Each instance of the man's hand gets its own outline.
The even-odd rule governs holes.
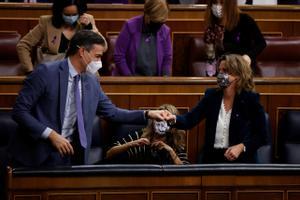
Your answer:
[[[151,119],[153,119],[159,121],[167,120],[172,115],[169,111],[165,110],[150,110],[148,111],[148,115],[147,117]]]
[[[170,113],[168,114],[167,114],[163,117],[165,117],[164,120],[167,121],[168,125],[171,126],[169,125],[174,125],[176,122],[176,115]]]
[[[58,150],[59,154],[63,157],[63,156],[72,155],[74,154],[74,151],[72,146],[69,141],[65,138],[61,136],[61,135],[54,131],[52,131],[48,137],[54,147]]]
[[[225,156],[227,160],[232,161],[236,160],[240,155],[243,152],[244,148],[244,144],[242,143],[235,145],[228,148],[224,154],[224,156]]]

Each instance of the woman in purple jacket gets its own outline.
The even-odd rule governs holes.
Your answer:
[[[170,28],[164,24],[167,20],[169,9],[166,0],[146,0],[144,7],[144,15],[138,16],[128,20],[123,26],[116,43],[114,54],[116,69],[113,75],[134,76],[167,76],[171,75],[172,51],[170,33]]]

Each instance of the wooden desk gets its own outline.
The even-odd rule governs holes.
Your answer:
[[[199,165],[177,166],[141,165],[107,165],[85,166],[74,166],[71,168],[38,170],[40,169],[17,169],[9,171],[8,188],[11,199],[17,200],[21,199],[26,200],[32,199],[47,200],[73,199],[88,200],[157,200],[179,199],[192,200],[264,200],[296,200],[300,199],[300,165],[240,165],[236,164],[234,165]]]

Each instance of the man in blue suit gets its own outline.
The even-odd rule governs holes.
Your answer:
[[[97,34],[91,31],[80,31],[73,36],[70,42],[67,54],[67,58],[63,60],[39,65],[24,81],[24,85],[17,98],[13,111],[13,118],[19,124],[20,130],[14,139],[12,147],[13,166],[52,166],[63,165],[86,164],[90,148],[92,136],[92,126],[93,120],[96,114],[113,121],[127,123],[144,123],[148,117],[159,120],[163,120],[167,114],[167,111],[151,110],[153,111],[128,110],[117,108],[102,91],[97,78],[94,74],[101,66],[101,57],[105,49],[105,42],[103,38]]]

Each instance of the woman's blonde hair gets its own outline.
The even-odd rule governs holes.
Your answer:
[[[230,54],[226,55],[223,55],[219,60],[219,64],[221,61],[225,61],[225,71],[240,78],[237,81],[237,90],[239,93],[243,90],[250,91],[254,91],[255,87],[255,85],[253,79],[253,73],[251,67],[244,59],[241,55],[235,54]]]
[[[233,30],[234,26],[235,28],[239,22],[240,18],[240,10],[238,7],[237,0],[224,0],[223,7],[223,15],[221,19],[220,20],[213,15],[212,12],[211,8],[212,6],[216,1],[217,0],[208,0],[207,2],[207,6],[205,14],[205,18],[206,26],[208,27],[212,27],[216,24],[222,25],[224,26],[226,30],[230,31]]]
[[[185,149],[186,143],[185,145],[186,135],[184,130],[180,130],[175,128],[171,128],[168,133],[168,134],[170,137],[167,136],[167,141],[168,145],[169,145],[177,151],[181,151]],[[143,133],[141,137],[148,138],[150,141],[153,136],[153,120],[149,120],[148,123],[147,127],[143,129]],[[175,115],[178,115],[179,113],[178,109],[173,105],[169,104],[163,104],[157,109],[162,110],[166,110]]]
[[[168,2],[167,4],[166,0],[146,0],[144,6],[144,18],[146,23],[150,23],[150,21],[158,23],[163,23],[167,20],[169,11]]]

